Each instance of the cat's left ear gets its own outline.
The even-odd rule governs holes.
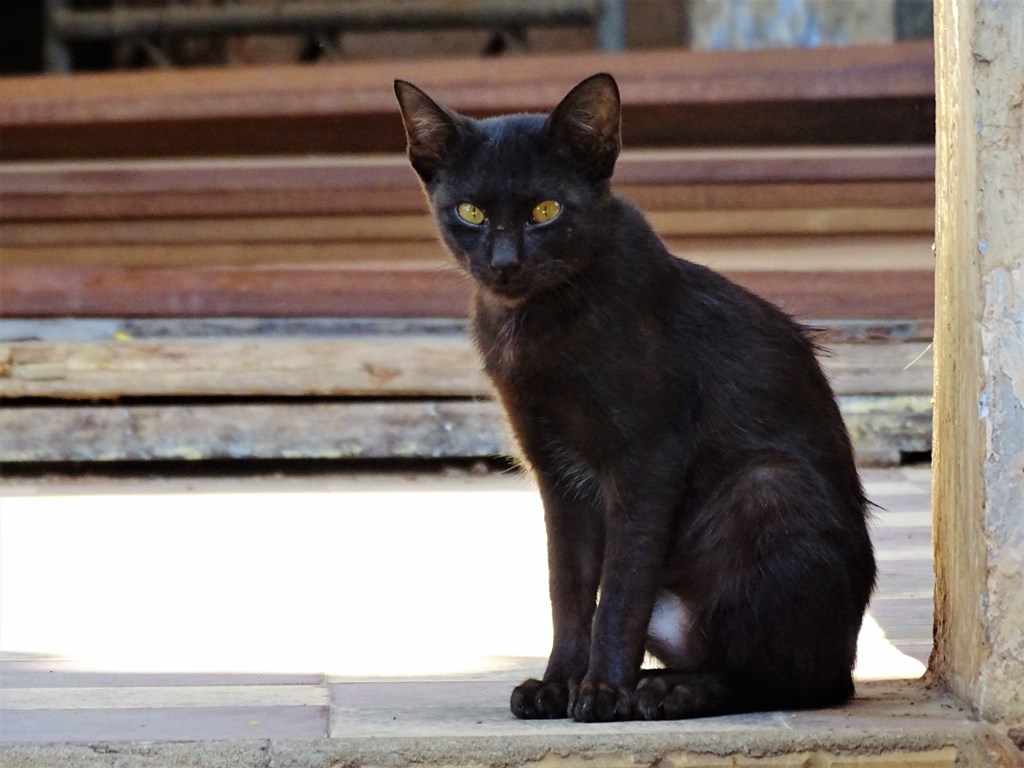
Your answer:
[[[611,176],[621,147],[621,107],[617,84],[610,74],[602,73],[591,76],[574,87],[549,116],[547,125],[549,133],[564,145],[569,152],[591,169],[599,179],[606,179]]]
[[[458,116],[435,102],[420,89],[408,82],[396,79],[394,86],[407,136],[408,154],[411,164],[424,182],[428,183],[443,163],[449,152],[458,144],[461,135]]]

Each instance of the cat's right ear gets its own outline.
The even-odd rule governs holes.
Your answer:
[[[417,87],[405,81],[395,79],[394,86],[406,132],[408,156],[413,167],[424,182],[428,183],[443,163],[447,155],[460,139],[460,130],[458,117],[434,101]]]

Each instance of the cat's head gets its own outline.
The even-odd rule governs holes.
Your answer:
[[[578,84],[548,116],[524,114],[477,120],[446,109],[409,82],[395,81],[395,88],[407,134],[409,159],[424,185],[443,239],[462,267],[490,292],[514,304],[534,293],[574,280],[608,233],[603,208],[609,199],[609,183],[620,148],[620,102],[616,83],[609,74],[597,74]]]

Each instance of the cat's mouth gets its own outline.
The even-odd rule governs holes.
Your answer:
[[[527,297],[531,291],[531,286],[527,281],[513,277],[505,276],[501,277],[495,277],[485,282],[485,287],[500,298],[511,303],[517,303]]]
[[[516,303],[527,297],[533,291],[533,282],[520,270],[495,270],[491,268],[471,270],[472,275],[478,284],[499,298],[507,302]]]

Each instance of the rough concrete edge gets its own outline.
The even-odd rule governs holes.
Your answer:
[[[711,730],[671,734],[606,734],[595,736],[553,736],[351,738],[341,739],[178,742],[36,745],[0,745],[0,760],[6,768],[292,768],[356,768],[409,766],[447,768],[482,766],[490,768],[545,765],[560,768],[640,768],[659,765],[692,764],[691,758],[706,758],[712,765],[723,759],[734,765],[757,765],[760,760],[798,754],[826,755],[833,757],[890,757],[885,766],[901,756],[942,756],[971,767],[1024,765],[1006,747],[1010,741],[991,724],[964,721],[962,729],[892,729],[879,734],[866,728],[839,732],[819,730],[802,733],[793,731],[724,733]]]

